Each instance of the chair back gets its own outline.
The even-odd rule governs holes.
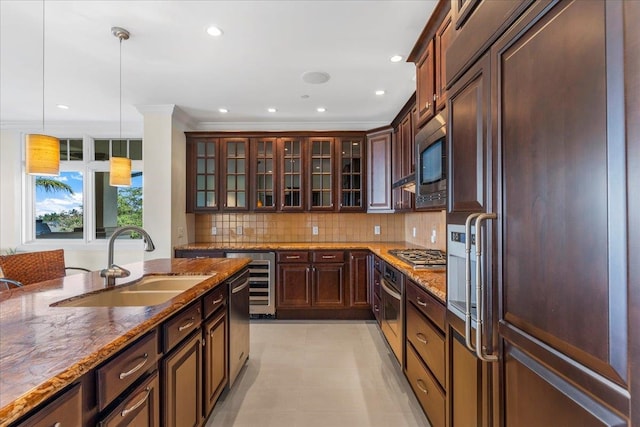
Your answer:
[[[24,285],[60,278],[65,276],[65,268],[64,253],[63,249],[56,249],[57,250],[21,253],[6,255],[0,255],[0,269],[5,277],[20,282]]]

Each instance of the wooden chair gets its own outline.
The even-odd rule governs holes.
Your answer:
[[[90,272],[87,269],[74,267],[66,267],[64,259],[64,249],[58,249],[56,250],[20,253],[0,256],[0,286],[4,286],[7,290],[11,287],[20,287],[43,281],[65,277],[67,269],[75,269]]]

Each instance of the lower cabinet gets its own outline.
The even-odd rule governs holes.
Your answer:
[[[369,261],[371,256],[369,251],[350,251],[349,256],[349,307],[358,307],[366,309],[370,309],[369,283],[368,279]]]
[[[59,396],[55,398],[43,408],[18,425],[18,427],[78,426],[82,425],[83,416],[82,411],[83,407],[82,402],[82,384],[76,384]]]
[[[202,376],[202,344],[201,337],[199,329],[195,334],[161,361],[162,371],[162,388],[163,392],[162,403],[162,413],[163,427],[191,427],[200,426],[203,420],[203,413],[201,408],[202,396],[201,380]]]
[[[211,412],[219,396],[228,382],[227,365],[228,342],[227,335],[227,318],[225,309],[220,309],[217,314],[205,323],[203,330],[204,378],[204,412],[205,416]]]
[[[445,413],[446,397],[444,392],[438,384],[411,345],[407,345],[407,349],[406,353],[407,361],[405,372],[408,380],[413,390],[428,418],[432,427],[445,427]]]
[[[132,391],[127,393],[126,397],[97,424],[100,427],[117,427],[124,426],[147,427],[158,427],[160,424],[160,388],[158,372],[154,371],[151,375]],[[71,426],[80,424],[68,424]],[[67,424],[60,424],[63,426]]]

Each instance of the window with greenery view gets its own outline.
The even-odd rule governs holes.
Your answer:
[[[141,172],[142,164],[142,140],[96,140],[84,139],[60,140],[61,172],[58,177],[36,176],[34,180],[33,198],[34,206],[34,231],[33,236],[35,240],[54,239],[75,239],[88,241],[109,238],[116,228],[126,225],[142,226],[143,177]],[[132,185],[128,188],[109,186],[109,160],[112,155],[132,158]],[[140,236],[133,233],[123,238],[139,238]]]

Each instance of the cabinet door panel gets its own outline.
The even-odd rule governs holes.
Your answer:
[[[450,89],[449,130],[450,128],[448,151],[450,178],[448,183],[449,187],[449,214],[461,214],[458,218],[449,216],[448,221],[463,223],[464,219],[468,213],[485,211],[485,166],[488,134],[489,104],[489,57],[485,56],[455,85]]]
[[[274,211],[277,207],[277,190],[278,164],[276,155],[276,151],[277,142],[276,138],[256,138],[251,140],[251,166],[252,170],[251,193],[251,205],[253,210],[260,211]]]
[[[202,211],[214,211],[218,210],[218,199],[219,195],[217,175],[218,174],[217,165],[219,154],[219,138],[199,138],[187,137],[187,195],[186,199],[187,203],[187,212]]]
[[[388,210],[392,208],[391,191],[391,131],[367,137],[367,141],[368,145],[367,150],[369,174],[367,174],[368,178],[368,211],[381,210]]]
[[[309,173],[310,182],[308,206],[310,210],[334,210],[334,199],[333,182],[334,138],[309,138],[308,143],[310,164]]]
[[[435,114],[434,87],[435,82],[434,63],[434,47],[433,40],[431,40],[426,50],[416,64],[417,96],[416,100],[417,104],[418,126],[422,126]]]
[[[315,307],[345,307],[345,264],[319,263],[312,266],[313,274],[313,282],[312,305]]]
[[[18,427],[47,427],[56,425],[65,426],[78,426],[82,425],[82,384],[77,384],[40,410],[34,415],[18,425]]]
[[[303,160],[303,140],[300,138],[278,138],[278,149],[280,165],[279,169],[280,179],[280,193],[279,197],[280,203],[280,209],[283,211],[303,211],[304,207],[303,188],[306,183],[305,178]]]
[[[159,397],[160,391],[158,374],[157,371],[153,374],[134,390],[128,394],[127,398],[106,416],[102,421],[98,423],[99,427],[159,427],[160,411]]]
[[[364,166],[365,156],[365,150],[363,138],[341,138],[337,139],[337,156],[339,164],[338,176],[339,208],[340,211],[364,211],[366,190],[364,185],[365,177],[365,170]]]
[[[205,415],[210,413],[228,381],[227,374],[227,326],[225,309],[223,308],[222,313],[208,321],[204,329],[204,340],[205,344],[203,349],[204,355],[204,377]]]
[[[222,194],[222,204],[224,210],[248,210],[249,206],[248,197],[248,182],[249,172],[248,168],[249,152],[249,140],[246,138],[223,138],[221,141],[223,156],[222,182],[224,186]]]
[[[202,398],[202,390],[201,383],[202,379],[201,338],[200,333],[196,333],[192,338],[188,340],[176,349],[162,361],[163,405],[162,424],[167,427],[192,427],[199,426],[202,420],[202,412],[201,408]]]
[[[438,111],[446,105],[447,96],[446,98],[446,51],[452,39],[454,33],[452,19],[452,12],[450,11],[444,19],[437,31],[434,39],[435,47],[435,65],[436,63],[435,78],[436,108]]]
[[[370,304],[368,270],[370,256],[367,251],[359,252],[355,251],[350,253],[350,266],[349,270],[350,280],[350,307],[363,307],[368,308]]]
[[[277,298],[279,307],[309,307],[311,303],[310,268],[308,264],[279,264],[277,280],[278,281]]]

